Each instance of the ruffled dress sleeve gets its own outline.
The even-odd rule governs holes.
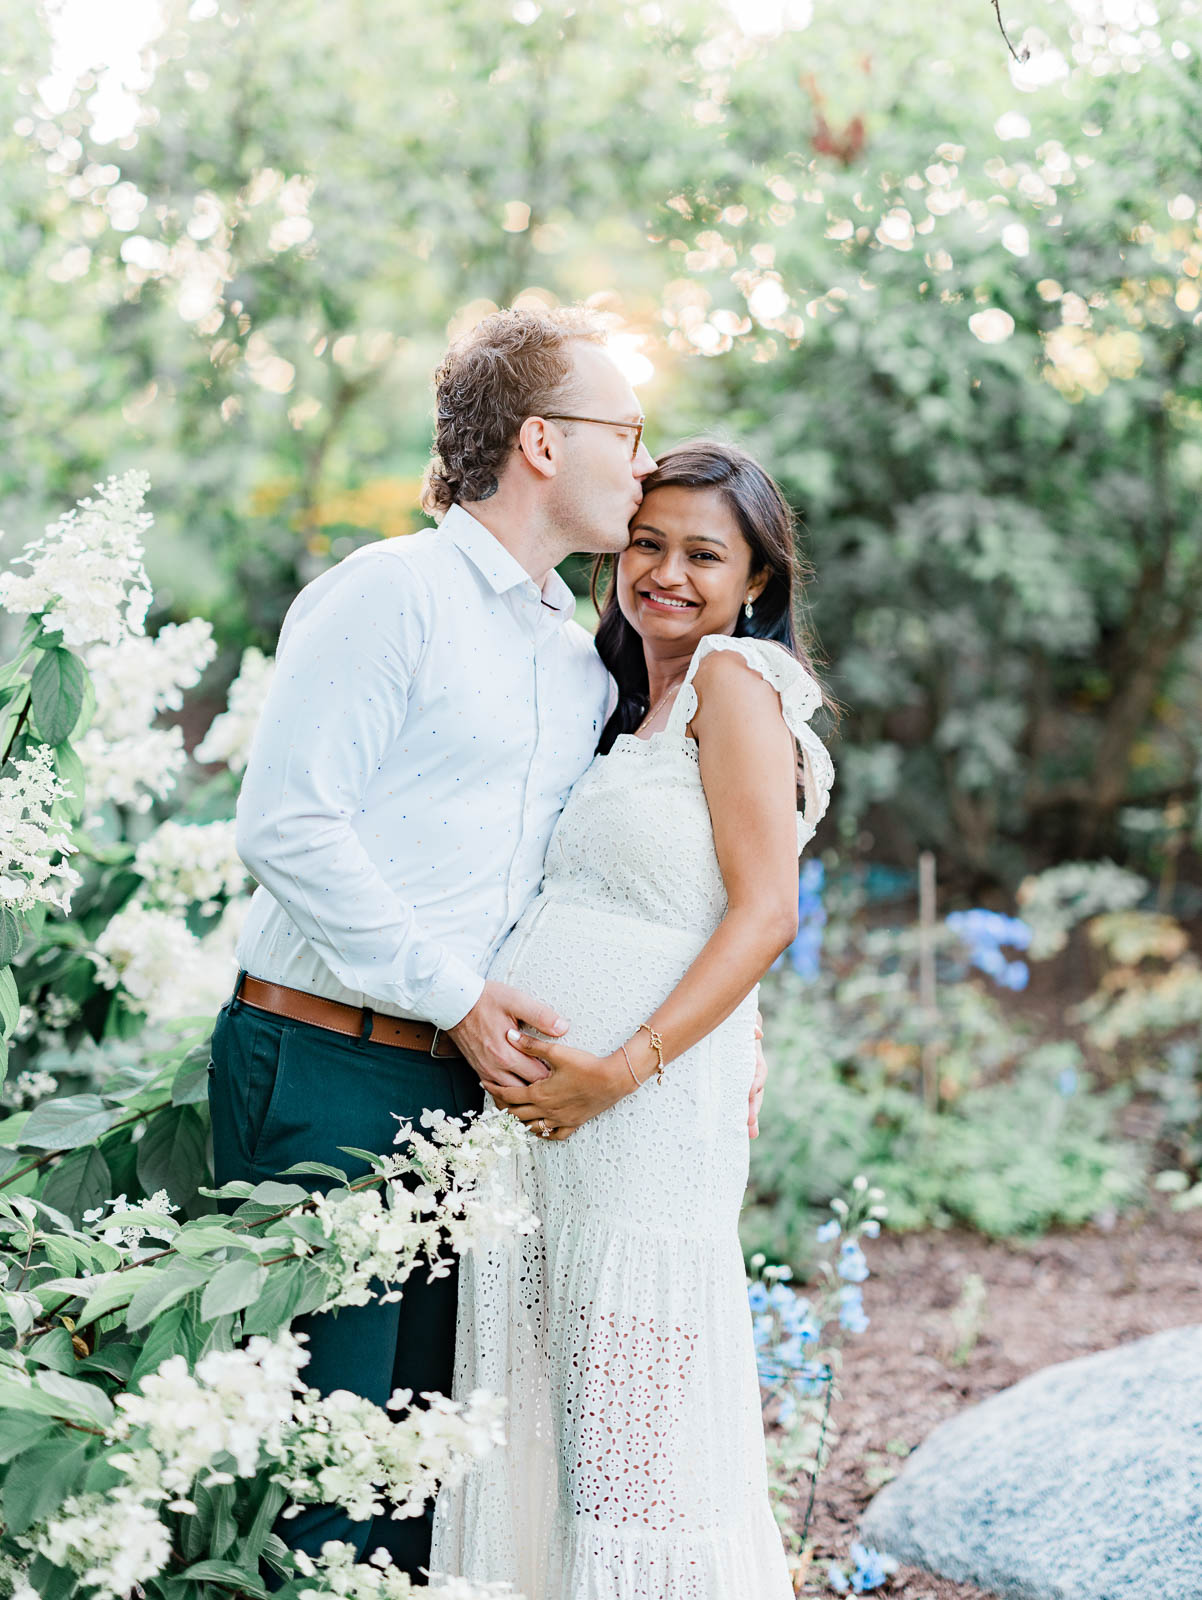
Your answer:
[[[809,725],[811,716],[823,701],[818,683],[790,653],[773,641],[713,634],[701,640],[692,658],[686,678],[673,706],[667,728],[682,734],[698,708],[698,696],[692,680],[701,662],[716,650],[734,651],[769,682],[780,695],[783,717],[802,752],[802,802],[798,817],[798,853],[811,839],[828,806],[835,773],[829,752]]]

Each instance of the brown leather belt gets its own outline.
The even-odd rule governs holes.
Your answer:
[[[236,998],[258,1009],[316,1026],[344,1036],[428,1054],[439,1059],[463,1059],[461,1053],[447,1034],[430,1023],[409,1020],[375,1012],[368,1008],[359,1008],[243,974],[235,992]]]

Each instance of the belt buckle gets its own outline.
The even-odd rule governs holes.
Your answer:
[[[434,1058],[438,1058],[438,1044],[443,1030],[435,1026],[432,1040],[429,1050],[430,1057]]]

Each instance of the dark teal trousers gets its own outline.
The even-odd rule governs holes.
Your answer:
[[[441,1109],[453,1116],[481,1109],[484,1094],[475,1073],[463,1062],[342,1037],[308,1024],[277,1017],[233,999],[220,1011],[213,1036],[210,1093],[216,1182],[269,1179],[300,1160],[326,1162],[358,1178],[367,1169],[338,1148],[345,1145],[383,1153],[395,1150],[396,1115],[416,1122],[423,1109]],[[456,1302],[455,1274],[428,1284],[420,1270],[405,1283],[402,1300],[297,1319],[294,1330],[307,1333],[310,1360],[301,1377],[324,1394],[343,1387],[383,1407],[396,1388],[450,1394],[453,1375]],[[288,1546],[316,1556],[327,1539],[354,1544],[361,1559],[383,1545],[400,1568],[418,1580],[429,1561],[433,1505],[422,1518],[353,1522],[338,1507],[310,1507],[275,1529]],[[330,1186],[309,1176],[298,1181],[313,1189]]]

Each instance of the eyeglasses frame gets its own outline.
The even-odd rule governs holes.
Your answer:
[[[635,429],[635,438],[631,456],[632,463],[637,457],[646,421],[645,414],[633,421],[618,421],[563,414],[543,413],[544,420],[559,420],[590,423],[624,429]]]

